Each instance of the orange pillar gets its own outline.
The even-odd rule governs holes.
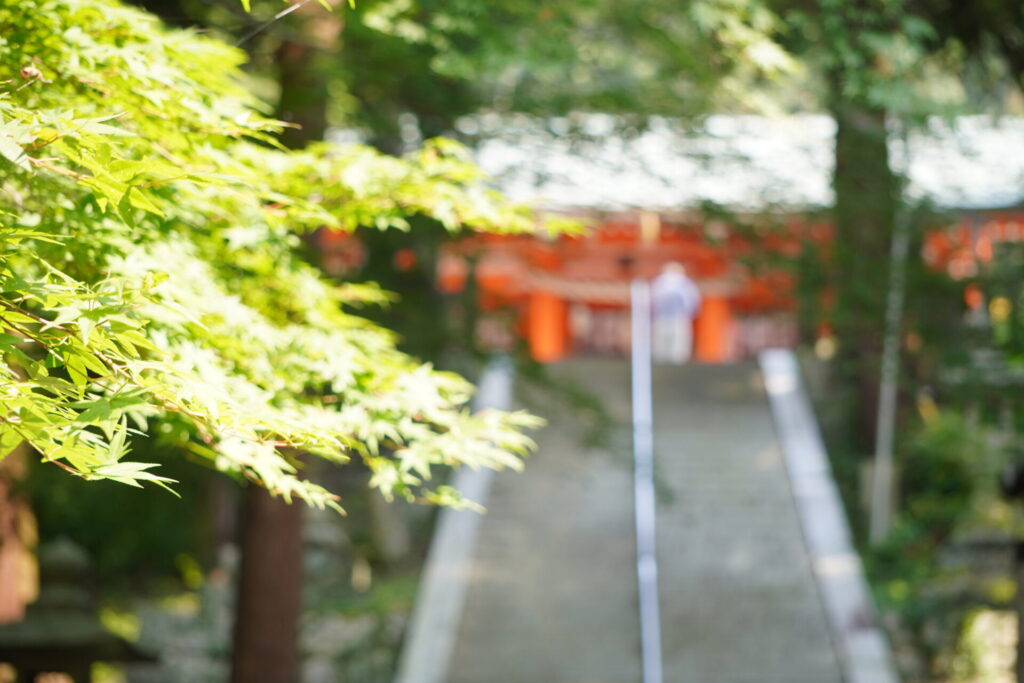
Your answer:
[[[697,361],[709,363],[723,363],[731,360],[731,339],[733,323],[731,310],[727,299],[719,296],[704,297],[699,313],[695,322],[695,349],[694,354]]]
[[[540,362],[552,362],[564,357],[568,344],[568,329],[567,322],[568,306],[564,300],[550,293],[542,291],[535,291],[530,294],[527,327],[527,332],[532,358]]]

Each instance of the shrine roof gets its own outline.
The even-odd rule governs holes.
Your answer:
[[[458,131],[476,141],[476,161],[511,198],[552,208],[603,210],[649,209],[667,211],[693,209],[709,202],[742,211],[803,210],[829,206],[834,198],[831,187],[835,125],[831,117],[819,113],[777,118],[749,115],[713,115],[698,127],[687,130],[666,119],[653,119],[645,130],[625,132],[608,116],[595,114],[548,119],[486,114],[460,120]],[[945,208],[973,209],[1006,207],[1024,202],[1024,118],[967,116],[950,123],[936,119],[910,135],[910,194]],[[897,170],[905,165],[901,143],[891,142],[891,157]]]

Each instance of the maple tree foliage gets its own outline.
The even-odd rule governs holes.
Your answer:
[[[299,452],[341,463],[361,457],[373,473],[371,484],[391,496],[458,505],[458,493],[429,483],[435,465],[516,467],[533,444],[522,430],[539,422],[524,412],[468,411],[472,386],[459,376],[431,368],[396,350],[394,334],[352,313],[354,307],[384,302],[387,295],[371,285],[332,285],[299,257],[300,234],[320,227],[408,229],[410,215],[427,215],[450,229],[534,230],[534,218],[482,187],[480,174],[454,142],[434,141],[405,158],[388,157],[366,147],[321,144],[290,152],[276,142],[282,125],[268,117],[241,70],[243,52],[192,31],[170,31],[150,15],[109,0],[21,0],[0,3],[0,349],[0,458],[25,441],[46,460],[78,477],[174,486],[128,445],[134,432],[155,434],[229,472],[262,485],[278,496],[341,509],[335,495],[297,476]]]

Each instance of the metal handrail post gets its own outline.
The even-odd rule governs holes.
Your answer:
[[[639,278],[633,281],[631,289],[631,362],[635,508],[639,613],[641,632],[642,679],[644,683],[663,683],[656,550],[656,518],[653,457],[653,420],[651,366],[651,306],[650,285],[644,280]]]

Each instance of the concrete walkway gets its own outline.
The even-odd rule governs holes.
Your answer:
[[[753,365],[734,366],[695,366],[655,373],[655,421],[657,473],[673,496],[659,506],[658,546],[666,681],[704,683],[829,683],[841,680],[825,614],[812,574],[787,474],[759,373]]]
[[[581,435],[569,414],[547,414],[551,424],[539,435],[540,449],[521,474],[503,473],[495,477],[476,547],[466,604],[447,680],[452,683],[590,683],[639,680],[639,624],[636,604],[632,478],[629,435],[629,368],[624,362],[575,364],[554,369],[557,375],[572,377],[600,397],[615,421],[604,449],[581,448]]]
[[[841,680],[837,656],[810,563],[760,375],[753,365],[654,368],[656,471],[659,496],[658,547],[665,681],[669,683],[836,683]],[[495,478],[469,566],[465,602],[445,680],[452,683],[633,683],[640,680],[629,412],[629,369],[625,361],[577,360],[552,369],[556,374],[576,381],[601,398],[614,421],[600,448],[584,448],[571,413],[547,414],[552,424],[539,435],[540,449],[521,474],[503,473]]]

